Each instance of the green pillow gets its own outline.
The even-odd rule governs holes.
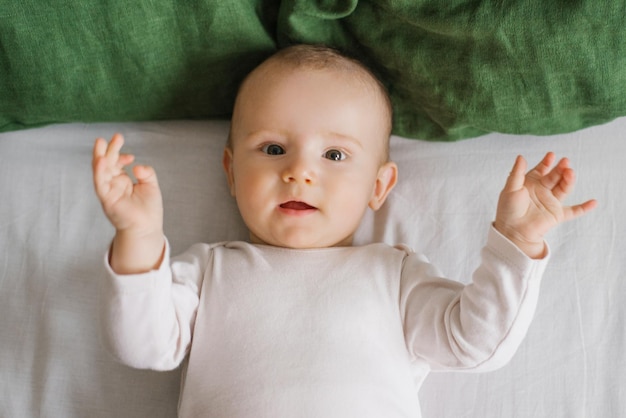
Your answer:
[[[272,34],[274,24],[270,24],[278,12],[260,6],[261,1],[202,1],[104,0],[92,1],[50,0],[0,0],[0,132],[55,122],[133,121],[183,118],[228,117],[233,103],[233,94],[242,78],[268,54],[276,49]]]
[[[519,0],[515,1],[393,0],[311,0],[189,1],[105,0],[90,2],[39,0],[0,0],[0,132],[55,122],[131,121],[190,118],[229,118],[237,86],[246,73],[278,47],[294,43],[323,43],[343,50],[363,60],[381,77],[391,93],[395,113],[394,134],[430,140],[455,140],[493,132],[548,134],[570,131],[608,121],[626,114],[626,8],[625,2]]]
[[[518,134],[551,134],[570,131],[605,122],[626,114],[626,2],[589,0],[565,1],[525,0],[420,0],[318,1],[292,0],[280,23],[281,41],[328,43],[353,52],[377,71],[388,86],[393,100],[395,115],[394,132],[404,136],[440,140],[453,140],[475,136],[494,131]]]

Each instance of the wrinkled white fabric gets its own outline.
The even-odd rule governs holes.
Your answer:
[[[181,374],[179,369],[169,372],[151,372],[125,367],[110,356],[101,346],[97,304],[106,277],[101,260],[113,232],[93,191],[90,161],[94,138],[109,137],[115,132],[125,133],[126,151],[135,154],[138,163],[153,165],[158,173],[165,204],[165,228],[173,253],[178,254],[195,242],[242,240],[248,235],[229,194],[220,160],[228,132],[228,121],[169,121],[161,122],[56,125],[0,134],[0,417],[83,418],[171,418],[176,416]],[[478,264],[478,257],[501,189],[517,154],[522,154],[533,165],[549,150],[569,158],[579,180],[568,204],[598,198],[598,208],[581,219],[560,225],[547,236],[553,252],[544,277],[534,320],[520,348],[508,366],[491,373],[431,372],[418,392],[424,418],[616,417],[626,410],[626,326],[626,279],[626,219],[624,215],[626,174],[624,169],[626,117],[604,125],[562,135],[541,137],[495,134],[456,143],[435,143],[392,137],[391,157],[399,166],[400,180],[381,210],[367,214],[354,240],[359,244],[374,242],[406,243],[439,267],[446,277],[466,283]]]

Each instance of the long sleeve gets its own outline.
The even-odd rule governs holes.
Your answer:
[[[548,256],[540,260],[531,260],[492,227],[481,255],[481,263],[473,275],[471,284],[466,285],[441,278],[441,274],[422,256],[411,254],[404,259],[400,299],[406,343],[409,350],[415,361],[426,363],[431,370],[454,369],[461,370],[465,369],[486,371],[498,368],[507,363],[514,354],[525,336],[533,317],[538,297],[541,278],[547,263]]]
[[[129,275],[117,275],[111,269],[108,262],[108,253],[105,262],[109,277],[104,286],[101,303],[101,316],[104,342],[111,353],[123,363],[136,368],[147,368],[157,370],[170,370],[176,368],[183,360],[189,349],[199,298],[199,291],[203,278],[204,271],[211,253],[199,244],[193,247],[183,255],[170,261],[170,244],[166,242],[164,259],[158,269],[143,274]]]

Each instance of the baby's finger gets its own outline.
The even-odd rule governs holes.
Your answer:
[[[153,183],[158,184],[158,182],[155,170],[151,166],[143,165],[138,165],[133,168],[133,173],[138,183],[146,184],[147,183]]]
[[[560,178],[557,183],[552,189],[553,194],[559,201],[563,201],[572,191],[574,187],[576,180],[576,176],[574,170],[568,167],[562,169],[560,175],[559,173]]]
[[[594,199],[592,199],[580,204],[564,208],[564,220],[567,221],[577,218],[589,212],[597,207],[597,201]]]
[[[537,172],[541,176],[545,176],[549,171],[554,162],[555,158],[555,154],[552,152],[548,152],[544,157],[531,171]]]
[[[96,164],[98,160],[98,159],[104,157],[106,152],[107,146],[106,140],[102,138],[97,138],[94,144],[93,150],[92,161],[92,169],[96,170],[95,169]]]
[[[100,137],[98,137],[95,141],[93,151],[93,157],[99,157],[104,156],[107,148],[107,143],[105,139]]]
[[[117,162],[117,166],[120,170],[124,167],[130,164],[134,161],[134,155],[130,154],[121,154]]]
[[[527,164],[525,159],[520,155],[518,155],[504,187],[504,192],[514,192],[521,189],[524,185],[525,179],[525,172]]]
[[[575,181],[575,176],[573,176],[573,171],[569,166],[569,160],[566,158],[564,158],[559,161],[559,163],[543,176],[540,180],[542,185],[548,189],[555,191],[559,188],[563,188],[567,183]],[[564,174],[569,171],[568,179],[564,179]],[[568,193],[571,191],[571,187],[570,187],[564,192]],[[572,184],[568,186],[573,186],[573,182]]]
[[[118,133],[115,133],[112,138],[108,145],[105,156],[109,161],[111,165],[115,165],[119,158],[120,151],[124,144],[124,139],[122,135]]]
[[[110,171],[111,170],[107,170],[107,162],[106,158],[102,157],[95,157],[93,164],[93,179],[95,191],[99,198],[101,198],[106,195],[106,194],[110,188],[110,183],[112,179],[112,175]]]

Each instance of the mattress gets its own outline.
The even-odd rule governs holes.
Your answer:
[[[197,242],[247,239],[247,233],[228,190],[221,166],[222,152],[228,130],[228,121],[171,121],[134,123],[64,124],[0,134],[0,417],[173,417],[176,411],[181,372],[136,371],[118,363],[103,349],[99,334],[98,298],[104,276],[103,257],[114,231],[102,213],[91,183],[91,151],[95,137],[111,137],[115,131],[125,134],[127,151],[135,154],[139,163],[155,166],[164,195],[165,229],[174,254]],[[600,206],[585,217],[563,224],[546,237],[553,255],[544,277],[536,316],[524,342],[510,363],[498,371],[478,374],[451,372],[430,374],[419,393],[424,417],[616,417],[626,415],[626,307],[626,249],[624,208],[626,204],[626,118],[568,134],[542,137],[493,134],[451,143],[429,142],[392,136],[391,155],[398,165],[401,179],[380,212],[368,212],[355,238],[355,245],[375,241],[406,245],[424,254],[451,279],[468,282],[494,216],[498,195],[518,153],[534,164],[548,151],[570,158],[579,179],[570,204],[596,197]]]

